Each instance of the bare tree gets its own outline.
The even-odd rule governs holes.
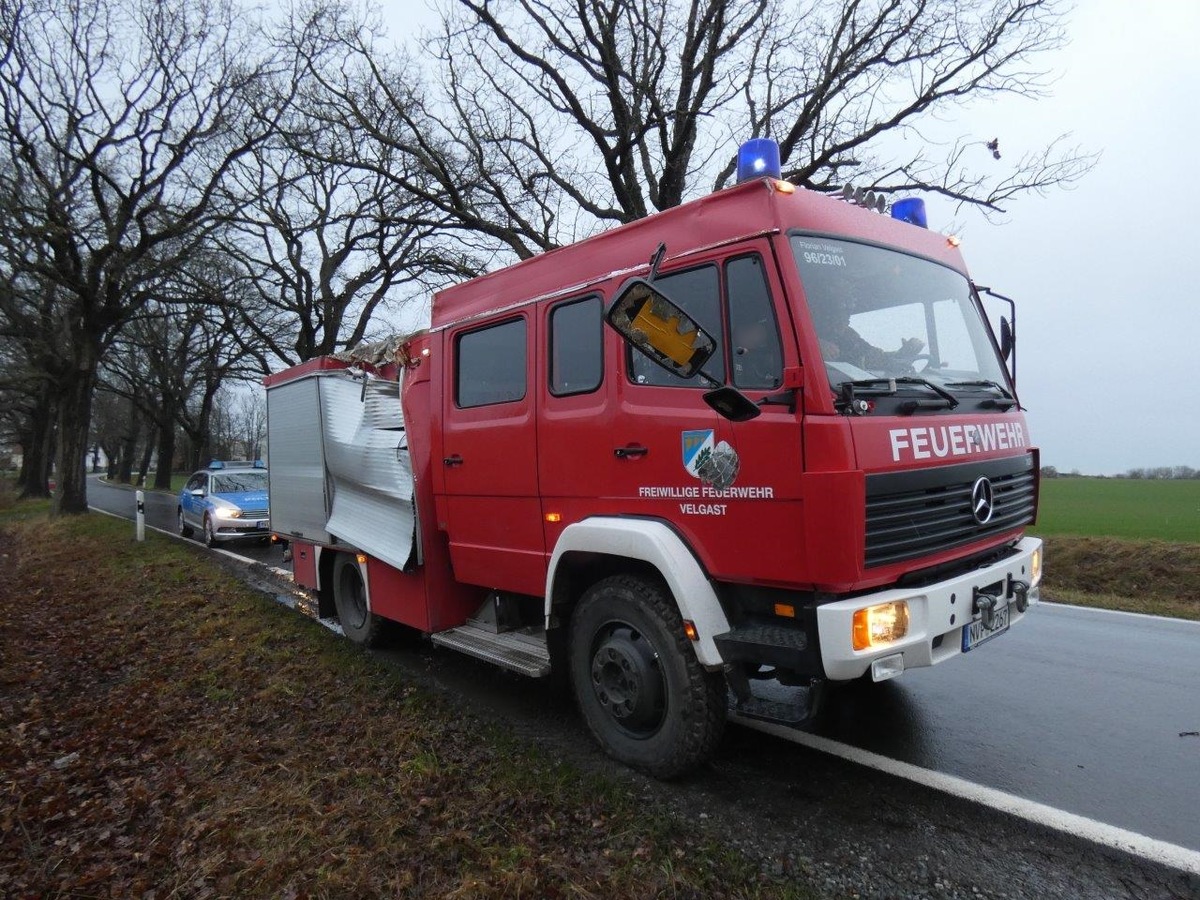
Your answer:
[[[41,324],[54,347],[46,366],[57,396],[60,487],[55,510],[75,513],[87,511],[84,465],[92,399],[99,363],[116,333],[152,299],[162,278],[193,252],[209,225],[214,191],[232,163],[270,132],[277,108],[255,108],[264,74],[254,25],[241,7],[222,0],[91,0],[26,4],[16,0],[0,0],[0,107],[5,127],[0,139],[0,191],[9,206],[0,242],[6,253],[47,285],[54,305]]]
[[[779,140],[786,178],[810,188],[832,189],[851,181],[874,189],[935,192],[990,213],[999,213],[1011,197],[1071,183],[1088,169],[1094,159],[1052,138],[1047,147],[1008,161],[988,136],[965,135],[941,158],[906,150],[898,138],[972,100],[1003,94],[1039,96],[1048,84],[1040,59],[1063,43],[1065,4],[1059,0],[810,0],[804,3],[753,0],[458,0],[444,16],[441,38],[434,46],[440,78],[437,91],[419,89],[406,71],[375,54],[359,35],[346,35],[372,76],[371,85],[344,90],[340,102],[372,139],[401,151],[417,164],[397,180],[456,224],[523,258],[610,224],[631,221],[729,183],[734,171],[733,144],[755,135]]]
[[[266,437],[266,404],[265,391],[258,385],[240,394],[232,404],[231,417],[231,431],[238,446],[235,451],[238,455],[250,460],[261,459],[264,453]]]
[[[350,86],[370,85],[363,73],[377,49],[345,37],[364,34],[366,26],[346,6],[336,3],[304,6],[279,26],[279,55],[292,61],[292,68],[278,77],[274,89],[292,102],[275,135],[239,161],[224,189],[237,212],[222,235],[225,256],[239,264],[245,276],[243,291],[250,295],[245,313],[245,331],[257,339],[265,370],[274,358],[292,364],[367,340],[383,312],[394,318],[430,278],[447,272],[464,273],[455,253],[448,253],[439,232],[444,223],[427,201],[410,191],[413,160],[390,143],[365,139],[360,123],[340,105]]]

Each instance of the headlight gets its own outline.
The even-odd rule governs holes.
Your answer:
[[[218,517],[225,518],[240,518],[242,514],[241,510],[237,508],[227,507],[218,507],[215,509],[215,513]]]
[[[1034,550],[1031,556],[1030,569],[1030,584],[1031,588],[1039,585],[1042,575],[1042,557],[1043,547],[1040,546]]]
[[[855,650],[862,650],[895,642],[907,634],[909,623],[909,611],[907,601],[893,601],[859,610],[854,613],[852,630],[853,636],[853,646]]]

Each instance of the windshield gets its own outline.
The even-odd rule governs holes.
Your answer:
[[[249,491],[267,490],[267,471],[262,469],[253,471],[226,473],[213,478],[213,493],[229,493]]]
[[[975,303],[966,277],[950,268],[896,251],[835,238],[796,235],[790,238],[831,385],[835,388],[843,382],[917,375],[931,382],[959,390],[980,390],[980,382],[993,382],[1004,391],[1009,383]]]

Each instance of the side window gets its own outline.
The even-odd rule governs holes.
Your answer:
[[[717,350],[704,369],[718,381],[724,381],[725,371],[718,273],[716,266],[708,265],[659,277],[654,284],[716,339]],[[666,371],[639,352],[629,349],[629,378],[639,384],[708,388],[701,378],[682,379]]]
[[[186,490],[204,489],[206,477],[202,474],[198,474],[191,477],[185,486]]]
[[[461,409],[521,400],[526,394],[526,323],[523,317],[461,334],[456,338],[455,357],[455,402]]]
[[[783,357],[778,327],[761,258],[755,255],[731,260],[726,266],[725,273],[730,326],[734,385],[740,388],[769,389],[782,385]]]
[[[552,309],[550,316],[550,346],[549,389],[556,397],[591,392],[600,386],[603,375],[603,344],[602,303],[598,296],[560,304]]]

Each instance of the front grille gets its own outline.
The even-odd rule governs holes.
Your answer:
[[[866,532],[865,567],[890,564],[973,542],[1033,522],[1036,503],[1036,477],[1031,454],[1006,459],[866,476]],[[987,476],[993,485],[994,515],[986,525],[977,524],[971,509],[971,490],[980,476]]]
[[[243,510],[240,518],[245,519],[263,519],[268,518],[269,514],[268,509],[262,508],[264,509]]]

